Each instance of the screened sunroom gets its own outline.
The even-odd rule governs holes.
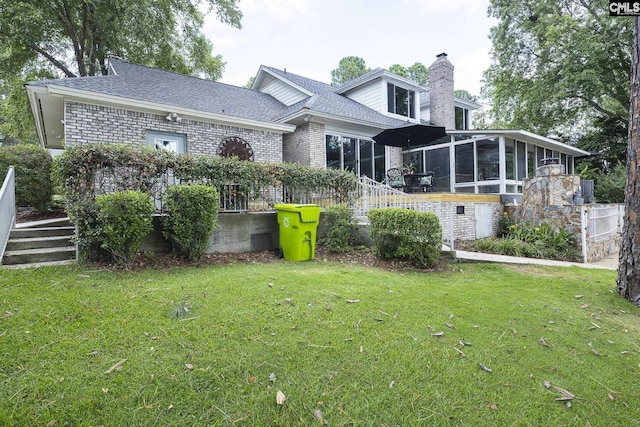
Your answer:
[[[403,150],[403,163],[412,173],[432,175],[430,192],[509,194],[522,194],[523,178],[534,177],[537,167],[547,164],[556,163],[562,164],[565,174],[574,174],[576,158],[590,156],[588,152],[560,142],[528,132],[519,130],[460,130],[447,132],[447,136],[415,148],[410,147]]]

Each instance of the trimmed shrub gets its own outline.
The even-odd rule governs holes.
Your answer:
[[[96,197],[97,213],[97,222],[98,228],[97,233],[102,248],[109,252],[118,264],[128,268],[141,247],[144,237],[153,230],[152,218],[155,208],[153,201],[148,195],[141,192],[131,191],[123,191]]]
[[[324,218],[327,228],[326,236],[323,238],[323,242],[329,252],[340,253],[350,252],[354,250],[356,246],[360,243],[358,237],[358,228],[353,219],[353,213],[346,205],[331,205],[325,209]]]
[[[215,188],[199,184],[193,185],[179,185],[171,186],[167,191],[167,202],[168,215],[164,221],[163,235],[172,242],[175,251],[191,261],[200,261],[208,246],[209,238],[218,223],[218,194]]]
[[[429,267],[435,264],[442,250],[442,229],[437,216],[430,212],[421,212],[398,208],[374,209],[369,212],[368,216],[370,228],[370,235],[374,243],[376,252],[379,257],[387,259],[403,259],[419,267]]]
[[[34,144],[19,144],[14,146],[0,147],[0,186],[10,166],[15,166],[16,205],[21,206],[30,206],[41,212],[46,212],[51,201],[53,193],[53,184],[51,179],[52,157],[46,149]]]

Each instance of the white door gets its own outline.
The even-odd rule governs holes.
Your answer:
[[[492,204],[482,203],[475,203],[475,211],[476,239],[478,239],[495,236],[493,225],[493,220],[494,208]]]

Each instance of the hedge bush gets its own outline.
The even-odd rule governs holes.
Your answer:
[[[0,186],[6,175],[10,166],[14,166],[16,204],[19,206],[32,207],[41,212],[45,212],[50,204],[53,193],[53,185],[51,177],[52,157],[46,149],[34,144],[19,144],[14,146],[0,147]]]
[[[97,228],[96,232],[102,248],[109,252],[118,264],[128,268],[141,247],[144,237],[153,231],[152,218],[155,208],[153,201],[148,195],[141,192],[131,191],[125,191],[103,195],[96,197],[97,215]]]
[[[163,223],[163,234],[173,245],[175,251],[192,261],[200,261],[208,246],[209,238],[218,223],[218,192],[212,187],[204,185],[195,184],[193,185],[178,185],[170,187],[167,192],[167,201],[168,214]]]
[[[377,256],[387,259],[400,259],[408,261],[417,267],[432,267],[437,261],[442,249],[442,229],[437,216],[430,212],[420,212],[412,210],[399,208],[391,208],[387,209],[372,209],[368,215],[371,239],[373,240]]]
[[[322,241],[328,251],[336,253],[352,252],[360,243],[358,235],[358,226],[354,223],[352,211],[346,206],[341,204],[339,205],[332,205],[326,208],[324,214],[324,220],[327,228],[327,232]]]

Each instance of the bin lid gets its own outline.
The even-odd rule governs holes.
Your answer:
[[[301,222],[315,222],[319,221],[320,209],[319,205],[313,204],[275,204],[274,207],[277,211],[282,211],[295,212],[299,213]]]

